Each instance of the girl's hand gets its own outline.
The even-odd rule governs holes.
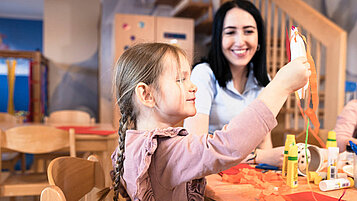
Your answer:
[[[270,110],[275,117],[276,117],[288,96],[293,92],[301,88],[306,84],[311,73],[309,69],[310,66],[305,57],[298,57],[279,70],[277,74],[274,78],[265,88],[258,97]]]
[[[286,89],[289,94],[305,86],[305,85],[308,81],[309,76],[311,75],[310,66],[308,62],[307,61],[306,57],[298,57],[284,66],[283,68],[279,70],[276,76],[276,81],[280,82],[281,86],[282,87]]]
[[[265,163],[269,165],[278,166],[276,167],[281,167],[283,163],[284,153],[284,146],[280,147],[278,147],[270,149],[257,149],[256,152],[256,162],[259,163]]]

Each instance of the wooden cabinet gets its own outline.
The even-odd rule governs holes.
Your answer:
[[[142,42],[160,42],[173,44],[183,49],[186,53],[191,63],[193,61],[194,43],[194,20],[187,18],[160,17],[156,16],[130,15],[126,14],[115,14],[115,31],[114,35],[115,41],[115,62],[119,57],[129,47]],[[113,124],[115,128],[118,128],[119,110],[116,105],[114,96],[112,101],[114,109],[113,116]]]
[[[185,50],[190,60],[192,60],[193,55],[194,43],[194,23],[193,19],[183,18],[162,17],[154,16],[136,15],[120,14],[116,14],[115,19],[115,60],[117,60],[122,53],[129,47],[135,44],[146,42],[161,42],[170,43],[176,45]]]

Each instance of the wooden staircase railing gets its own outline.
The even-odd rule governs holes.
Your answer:
[[[320,100],[319,109],[320,128],[330,130],[334,128],[338,114],[340,113],[344,105],[344,93],[345,81],[347,33],[327,18],[301,0],[250,0],[260,9],[266,25],[267,33],[267,57],[268,71],[273,78],[278,69],[287,63],[287,57],[285,52],[286,34],[287,29],[290,37],[290,29],[292,25],[298,27],[301,33],[306,37],[311,49],[310,50],[315,62],[318,76],[318,84]],[[284,115],[283,122],[278,122],[284,124],[285,130],[301,130],[305,127],[304,122],[296,105],[294,94],[287,101],[282,110],[282,115]]]

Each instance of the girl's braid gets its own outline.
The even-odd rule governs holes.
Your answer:
[[[120,181],[120,178],[122,178],[124,171],[124,165],[123,165],[125,157],[124,155],[125,151],[125,142],[126,132],[133,124],[135,128],[135,124],[136,120],[133,110],[133,107],[131,101],[130,97],[129,99],[124,100],[120,107],[121,115],[122,115],[119,121],[119,125],[118,136],[119,134],[118,142],[119,146],[117,154],[117,160],[115,166],[115,174],[113,186],[114,188],[114,196],[112,200],[117,201],[120,193],[122,197],[130,200],[129,196],[126,191],[125,188]]]

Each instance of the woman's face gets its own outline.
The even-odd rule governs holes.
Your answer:
[[[258,40],[258,32],[256,23],[252,15],[246,11],[242,9],[238,8],[233,8],[226,13],[223,25],[222,38],[222,50],[224,55],[228,61],[231,68],[238,67],[246,67],[254,55],[257,50]]]

